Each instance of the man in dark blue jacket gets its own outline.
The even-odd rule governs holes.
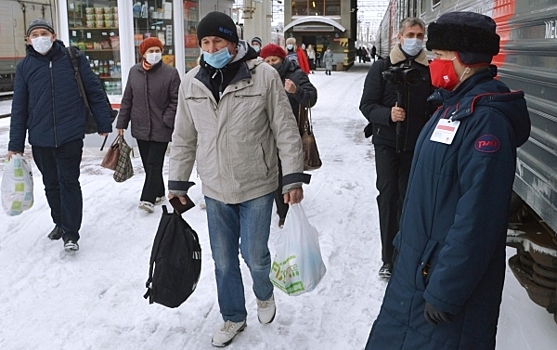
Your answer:
[[[67,54],[67,50],[62,42],[56,39],[56,34],[51,24],[43,19],[36,19],[30,22],[27,31],[27,56],[18,64],[16,72],[10,129],[10,138],[7,158],[24,152],[26,134],[28,130],[33,157],[42,175],[47,199],[55,226],[48,236],[52,240],[63,238],[66,251],[78,251],[79,230],[82,220],[82,193],[79,181],[86,117],[86,109],[79,91],[72,64]],[[99,134],[105,136],[112,131],[110,106],[107,102],[99,80],[92,71],[86,58],[80,54],[79,59],[79,68],[90,106],[97,123]]]
[[[399,232],[394,241],[398,253],[380,313],[371,330],[365,350],[494,350],[505,271],[505,254],[508,219],[516,162],[516,148],[527,142],[530,131],[530,122],[523,91],[510,91],[505,84],[495,79],[496,67],[489,64],[499,50],[499,39],[493,19],[474,12],[452,12],[444,14],[428,27],[427,47],[436,58],[429,64],[432,84],[439,88],[433,96],[441,100],[443,104],[423,129],[417,140]]]

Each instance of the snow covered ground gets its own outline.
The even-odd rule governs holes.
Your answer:
[[[139,157],[133,159],[136,176],[121,184],[113,181],[111,172],[100,167],[102,155],[97,149],[87,148],[83,157],[81,180],[84,197],[84,215],[79,252],[73,256],[64,252],[61,241],[50,241],[46,236],[53,226],[45,198],[40,174],[35,167],[35,206],[18,217],[9,217],[0,212],[0,349],[177,349],[196,350],[211,349],[211,335],[222,323],[218,307],[205,212],[197,206],[183,216],[199,234],[203,251],[202,275],[197,290],[181,307],[174,309],[149,304],[143,297],[151,247],[162,209],[157,206],[154,214],[146,214],[137,208],[144,175]],[[264,326],[257,321],[255,301],[247,268],[242,263],[248,311],[247,328],[228,348],[254,350],[363,349],[372,323],[378,313],[386,283],[377,276],[380,260],[380,244],[376,200],[374,157],[373,148],[362,132],[366,122],[357,109],[368,65],[361,64],[346,72],[334,72],[330,77],[319,71],[309,77],[319,90],[319,98],[312,115],[323,167],[313,173],[311,184],[306,186],[303,204],[310,221],[319,230],[322,253],[328,272],[314,292],[291,298],[276,289],[277,317],[272,324]],[[497,350],[548,350],[557,348],[557,325],[544,309],[534,304],[508,268],[497,340]],[[5,153],[9,136],[7,120],[0,119],[0,151]],[[198,184],[191,189],[190,196],[198,204],[202,201],[200,180],[193,177]],[[272,223],[272,238],[280,234],[275,216]],[[0,103],[0,114],[10,107]],[[514,249],[508,248],[508,256],[514,255]]]

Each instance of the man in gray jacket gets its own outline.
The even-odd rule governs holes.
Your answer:
[[[211,12],[198,23],[197,35],[203,54],[200,60],[200,65],[187,73],[180,86],[175,128],[172,138],[169,167],[169,198],[178,197],[184,204],[186,191],[192,184],[189,180],[195,160],[205,196],[210,241],[215,267],[219,307],[225,324],[213,335],[212,344],[218,347],[227,346],[246,325],[247,314],[238,254],[239,249],[251,273],[254,293],[257,299],[259,321],[264,324],[272,322],[276,312],[272,284],[269,278],[271,259],[268,245],[274,193],[278,183],[278,168],[277,149],[282,164],[284,201],[290,204],[299,203],[303,197],[302,183],[309,183],[309,175],[303,174],[303,157],[301,140],[294,116],[277,70],[264,62],[246,42],[239,40],[233,20],[222,12]]]

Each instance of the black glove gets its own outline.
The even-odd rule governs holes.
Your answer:
[[[433,306],[427,302],[426,303],[424,309],[424,316],[427,321],[429,324],[434,326],[441,322],[452,323],[452,321],[449,314],[443,311],[437,309]]]

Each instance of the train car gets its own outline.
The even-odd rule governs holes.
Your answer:
[[[557,94],[557,0],[533,1],[499,0],[391,0],[378,30],[380,55],[384,58],[397,43],[398,24],[407,16],[420,17],[428,25],[444,13],[454,11],[471,11],[484,14],[493,18],[497,24],[497,31],[501,38],[500,54],[494,57],[493,63],[498,65],[498,77],[512,89],[524,91],[532,124],[530,138],[517,152],[517,166],[513,188],[514,192],[507,245],[517,248],[517,254],[509,259],[509,265],[514,274],[534,302],[546,308],[554,317],[557,323]]]
[[[13,91],[13,85],[16,67],[18,62],[26,55],[25,46],[25,35],[28,22],[36,18],[44,18],[54,23],[54,12],[52,0],[35,0],[31,1],[19,0],[2,0],[0,3],[0,92]]]

